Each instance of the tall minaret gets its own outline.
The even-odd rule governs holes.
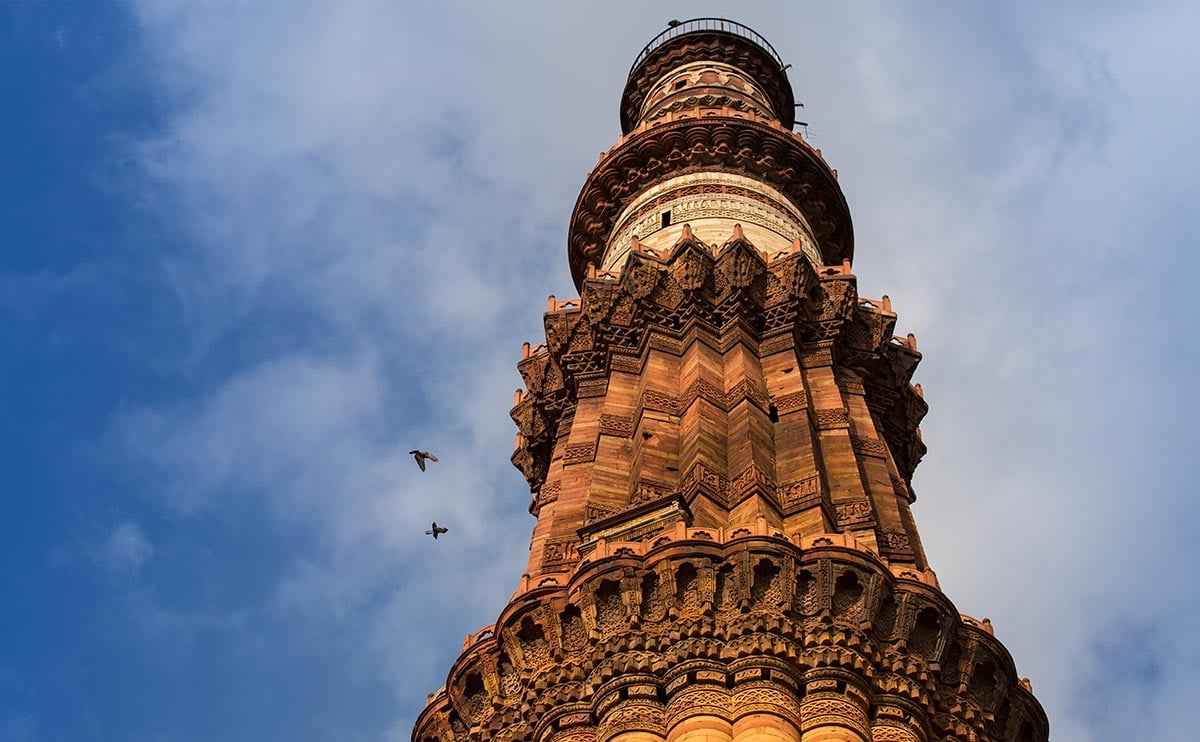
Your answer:
[[[630,73],[620,106],[623,135],[589,174],[572,215],[567,251],[580,299],[548,299],[545,342],[524,346],[518,367],[525,381],[510,412],[519,429],[513,461],[530,483],[535,524],[528,568],[500,619],[467,639],[443,689],[432,695],[414,730],[413,742],[505,740],[539,742],[931,742],[943,740],[1047,740],[1048,720],[989,623],[958,614],[927,564],[911,512],[913,471],[925,450],[917,425],[928,409],[911,378],[920,357],[913,334],[897,335],[890,300],[859,297],[851,267],[853,226],[835,171],[794,129],[794,98],[780,56],[757,32],[729,20],[703,19],[674,24],[643,48]]]

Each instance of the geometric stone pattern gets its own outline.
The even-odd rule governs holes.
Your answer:
[[[927,407],[910,380],[920,357],[909,339],[892,336],[896,319],[887,301],[869,302],[857,296],[855,278],[844,265],[816,269],[800,251],[764,256],[736,231],[722,246],[707,245],[686,233],[667,254],[633,251],[618,275],[595,270],[584,282],[581,300],[553,301],[545,320],[546,342],[528,350],[518,367],[527,385],[511,413],[521,432],[513,459],[535,492],[549,488],[555,498],[535,497],[531,512],[538,516],[528,574],[571,570],[572,561],[544,555],[546,547],[574,540],[591,515],[620,513],[653,498],[681,493],[688,504],[688,524],[729,528],[762,517],[789,536],[847,531],[891,562],[926,567],[910,509],[912,471],[925,451],[917,426]]]

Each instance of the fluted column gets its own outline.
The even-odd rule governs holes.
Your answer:
[[[733,725],[733,742],[797,742],[802,739],[800,731],[791,721],[772,713],[752,713],[741,717]]]
[[[718,716],[703,714],[688,717],[676,723],[668,730],[666,742],[733,742],[733,728],[730,722]]]

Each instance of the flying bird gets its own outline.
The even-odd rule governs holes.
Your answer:
[[[427,460],[437,462],[438,458],[431,453],[414,449],[408,453],[414,456],[415,460],[421,471],[426,471],[426,466],[425,461]]]
[[[438,526],[435,520],[432,524],[431,530],[424,531],[426,535],[432,535],[435,540],[437,539],[440,534],[448,532],[448,528],[444,527]]]

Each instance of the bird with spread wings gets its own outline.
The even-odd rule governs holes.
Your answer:
[[[438,458],[434,455],[428,452],[415,449],[409,452],[414,458],[421,471],[426,471],[426,460],[434,462],[438,462]]]

